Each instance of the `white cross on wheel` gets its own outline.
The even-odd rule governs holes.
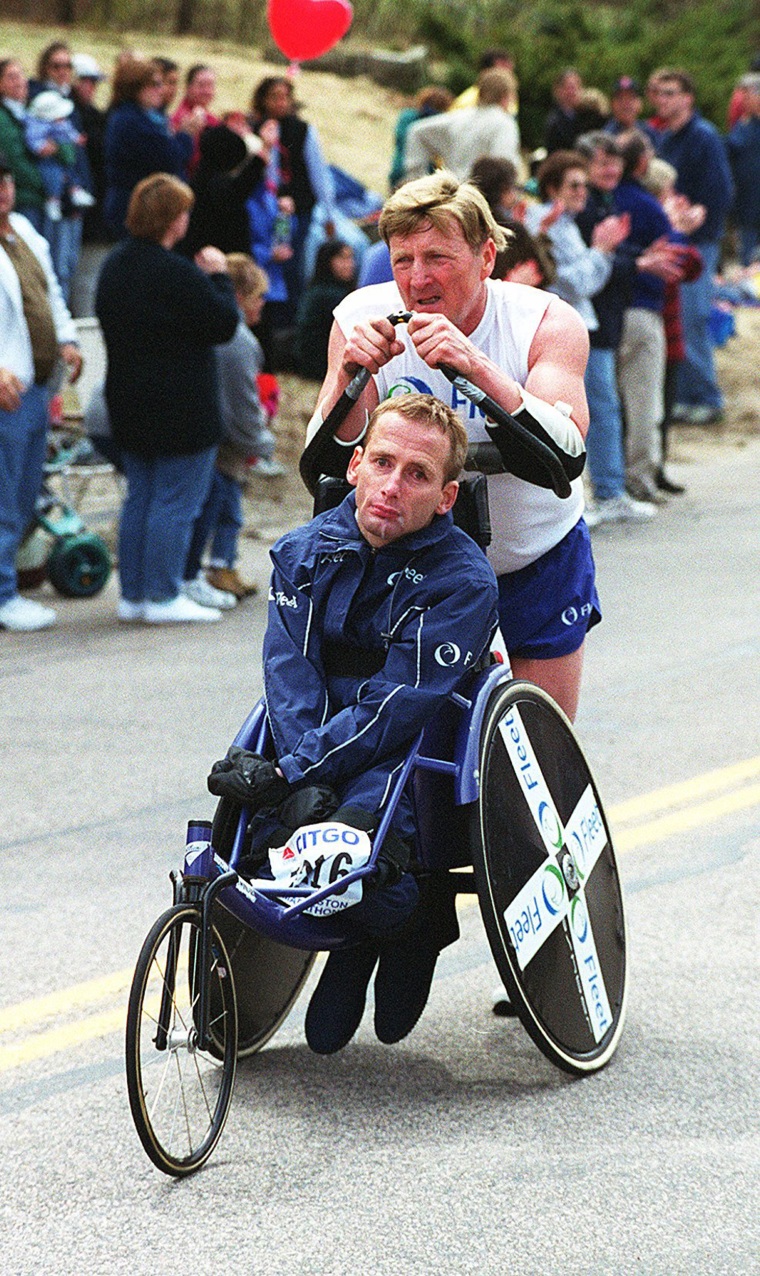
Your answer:
[[[520,970],[524,970],[551,934],[562,924],[572,951],[578,984],[589,1025],[596,1041],[600,1041],[612,1024],[613,1020],[585,898],[585,890],[595,864],[607,844],[607,833],[591,784],[586,787],[564,828],[515,704],[498,725],[511,763],[547,852],[547,857],[521,889],[503,914]]]

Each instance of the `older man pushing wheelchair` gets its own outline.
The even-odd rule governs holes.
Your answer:
[[[281,846],[297,828],[328,819],[371,834],[377,829],[385,803],[412,742],[487,649],[497,622],[497,582],[482,550],[453,522],[452,511],[467,450],[467,433],[454,412],[431,395],[411,394],[383,401],[372,414],[361,444],[353,450],[346,477],[354,490],[336,507],[280,539],[272,550],[273,569],[264,657],[266,709],[276,756],[272,761],[236,748],[212,768],[210,792],[245,803],[253,814],[251,861],[254,873],[268,873],[268,851]],[[306,1038],[312,1050],[327,1055],[344,1047],[358,1029],[374,969],[375,1031],[382,1042],[398,1042],[413,1029],[426,1004],[439,951],[458,936],[454,897],[446,875],[422,874],[415,862],[415,828],[411,799],[403,794],[382,845],[376,875],[360,902],[346,912],[354,944],[331,952],[306,1014]]]

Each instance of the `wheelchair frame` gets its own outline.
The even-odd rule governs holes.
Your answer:
[[[603,1067],[615,1053],[623,1028],[627,987],[625,927],[621,892],[610,834],[596,787],[571,725],[549,696],[534,685],[514,680],[508,665],[495,663],[470,678],[415,740],[384,808],[368,865],[323,887],[289,887],[241,877],[237,868],[249,815],[241,809],[230,849],[221,855],[208,820],[189,823],[183,872],[173,873],[174,905],[155,924],[143,946],[130,997],[127,1030],[127,1073],[130,1102],[139,1136],[152,1162],[169,1175],[182,1176],[204,1164],[221,1135],[232,1098],[236,1060],[258,1051],[286,1018],[309,973],[316,951],[350,944],[340,913],[313,919],[304,910],[357,879],[369,879],[402,791],[410,784],[420,831],[419,856],[424,871],[448,871],[458,892],[477,893],[491,952],[517,1016],[544,1055],[565,1071],[581,1076]],[[263,700],[250,712],[234,743],[264,753],[269,739]],[[161,989],[160,1004],[146,1009],[156,977]],[[164,1090],[177,1077],[179,1096]],[[185,945],[187,975],[177,955]],[[157,1064],[156,1086],[151,1085],[151,1064]]]

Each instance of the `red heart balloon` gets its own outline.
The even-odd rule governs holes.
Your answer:
[[[316,59],[334,46],[349,29],[353,18],[353,9],[348,0],[268,0],[268,22],[273,39],[284,55],[295,61]]]

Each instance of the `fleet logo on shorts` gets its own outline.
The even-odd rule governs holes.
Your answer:
[[[438,664],[444,667],[450,667],[456,664],[461,658],[461,650],[455,643],[449,642],[441,643],[435,650],[434,657]]]
[[[431,387],[419,378],[413,377],[403,377],[389,388],[386,398],[391,398],[400,395],[415,393],[432,394],[433,392]]]
[[[567,626],[572,626],[582,619],[587,619],[592,613],[592,603],[586,603],[579,608],[573,605],[566,608],[561,615],[562,623]]]

